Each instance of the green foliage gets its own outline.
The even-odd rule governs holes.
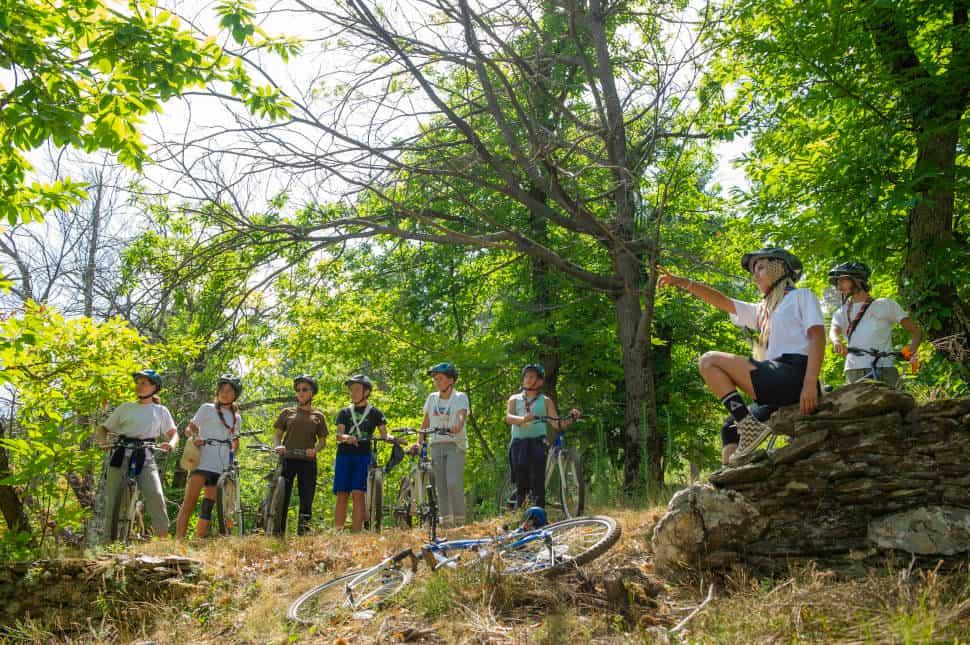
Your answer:
[[[0,217],[10,222],[40,220],[49,209],[65,209],[83,196],[84,185],[68,179],[45,183],[30,180],[32,168],[26,154],[48,141],[57,147],[69,146],[87,151],[108,150],[129,167],[140,169],[148,158],[147,149],[137,129],[145,116],[159,111],[164,101],[211,82],[230,79],[234,91],[253,112],[275,119],[288,104],[274,89],[250,86],[249,77],[233,77],[230,56],[211,38],[204,40],[182,26],[180,18],[166,11],[159,11],[153,0],[132,0],[125,6],[94,0],[67,0],[55,6],[36,0],[0,1],[0,67],[13,82],[12,87],[0,87],[0,207]],[[254,25],[252,9],[247,3],[225,2],[218,7],[221,23],[239,44],[267,49],[285,60],[300,50],[296,40],[269,36]]]
[[[11,472],[1,483],[22,487],[32,500],[30,505],[46,536],[46,524],[77,529],[83,521],[83,513],[63,478],[66,473],[93,473],[100,462],[99,451],[79,448],[105,418],[113,405],[132,398],[132,373],[149,364],[162,371],[180,354],[193,348],[188,344],[150,345],[120,318],[98,323],[88,318],[66,319],[50,307],[27,303],[24,314],[5,319],[0,326],[0,381],[15,394],[12,415],[16,420],[0,443],[10,456]]]

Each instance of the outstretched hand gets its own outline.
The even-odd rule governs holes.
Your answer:
[[[672,274],[659,264],[655,264],[656,268],[661,274],[656,285],[661,288],[672,286],[682,288],[688,283],[688,279]]]

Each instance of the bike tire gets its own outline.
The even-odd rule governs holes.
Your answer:
[[[501,571],[506,574],[539,574],[547,576],[555,576],[590,562],[603,554],[619,540],[621,531],[615,520],[606,516],[593,516],[564,520],[541,528],[542,534],[549,536],[551,543],[551,554],[548,542],[542,539],[536,539],[517,545],[515,541],[496,549],[496,557],[502,562]]]
[[[562,476],[567,484],[563,487],[560,479],[559,484],[559,495],[563,511],[567,518],[577,518],[583,514],[585,507],[585,487],[583,465],[578,455],[567,449],[562,452],[561,457]],[[556,475],[561,474],[556,471]]]
[[[217,489],[216,509],[218,530],[221,535],[231,535],[235,533],[241,534],[241,530],[239,514],[235,508],[238,501],[238,487],[236,481],[227,477],[222,482]]]
[[[499,514],[510,512],[516,509],[516,487],[512,480],[511,472],[508,472],[499,487],[497,495],[497,510]]]
[[[265,508],[264,527],[264,531],[266,535],[283,535],[283,519],[287,510],[284,505],[285,487],[285,479],[282,477],[278,477],[271,491]]]
[[[421,525],[437,528],[438,524],[439,509],[437,497],[436,484],[433,471],[427,471],[427,480],[426,491],[427,503],[421,514]]]
[[[112,510],[109,534],[111,542],[120,542],[127,544],[129,540],[131,524],[132,519],[130,515],[132,511],[132,491],[126,482],[122,482],[115,509]]]
[[[340,609],[346,601],[345,584],[366,570],[360,569],[342,575],[327,582],[307,590],[289,605],[286,616],[288,620],[304,624],[314,624],[317,620],[324,619],[334,611]]]
[[[380,534],[382,526],[383,504],[383,476],[379,471],[375,471],[371,481],[372,489],[370,492],[368,502],[368,514],[369,530]]]
[[[411,581],[413,574],[411,570],[398,567],[376,567],[372,570],[360,569],[340,576],[305,592],[289,605],[287,612],[287,618],[292,621],[309,625],[328,619],[335,613],[341,611],[360,611],[378,607],[389,598],[396,594]],[[366,600],[358,605],[352,605],[347,596],[346,586],[351,582],[355,582],[354,587],[358,597],[368,596]]]
[[[413,502],[411,492],[412,481],[410,476],[405,476],[400,481],[394,510],[395,524],[400,528],[411,528],[413,525]]]

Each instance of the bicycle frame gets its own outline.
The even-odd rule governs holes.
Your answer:
[[[872,362],[868,369],[869,370],[865,378],[868,378],[875,381],[880,381],[881,370],[889,366],[880,367],[878,364],[881,359],[888,358],[892,358],[896,360],[905,359],[902,353],[894,351],[887,352],[871,348],[867,349],[852,347],[848,347],[848,352],[857,355],[863,355],[872,357]]]
[[[103,461],[102,474],[100,484],[101,488],[100,497],[106,494],[107,473],[114,452],[120,448],[124,450],[122,461],[122,466],[126,465],[124,477],[119,488],[119,499],[115,502],[119,505],[116,523],[112,523],[113,517],[107,517],[109,529],[114,525],[119,540],[126,544],[129,542],[132,528],[138,515],[139,496],[140,490],[138,486],[136,468],[132,455],[138,449],[152,450],[156,448],[154,441],[137,439],[119,435],[108,449]],[[120,508],[120,490],[128,489],[129,495],[127,508]],[[115,509],[105,509],[109,514],[113,515]],[[108,539],[113,539],[110,529]]]

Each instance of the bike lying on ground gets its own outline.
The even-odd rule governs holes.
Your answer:
[[[422,546],[419,553],[407,549],[385,559],[375,566],[347,573],[309,590],[296,599],[288,608],[287,618],[309,625],[326,619],[339,612],[357,613],[377,609],[411,582],[419,561],[425,561],[431,571],[486,562],[500,575],[556,575],[594,560],[614,545],[620,537],[620,528],[612,518],[601,516],[569,519],[532,530],[517,529],[492,537],[455,540],[432,539]]]
[[[278,454],[274,448],[264,444],[248,444],[246,448],[265,454],[270,454],[277,457],[276,467],[266,475],[267,487],[264,497],[260,503],[256,516],[256,522],[257,528],[261,528],[265,535],[284,535],[284,522],[288,508],[284,504],[286,480],[283,476],[284,462],[286,458],[304,459],[307,452],[303,449],[288,449],[282,454]]]
[[[583,477],[583,464],[579,455],[566,447],[564,429],[560,427],[547,455],[545,471],[546,507],[562,511],[566,518],[580,517],[583,513],[585,508],[585,483]],[[509,458],[509,471],[504,482],[499,491],[498,506],[499,513],[516,509],[516,486],[512,479],[511,458]],[[535,420],[548,423],[555,423],[571,419],[578,420],[585,417],[558,416],[536,416]]]
[[[420,450],[418,454],[411,454],[411,466],[407,473],[400,481],[394,513],[397,526],[410,529],[416,517],[421,526],[429,526],[435,534],[439,518],[437,495],[428,442],[425,440],[420,443]],[[411,428],[398,428],[390,431],[399,437],[414,436],[424,439],[432,435],[449,435],[451,430],[445,428],[433,428],[422,430]]]

